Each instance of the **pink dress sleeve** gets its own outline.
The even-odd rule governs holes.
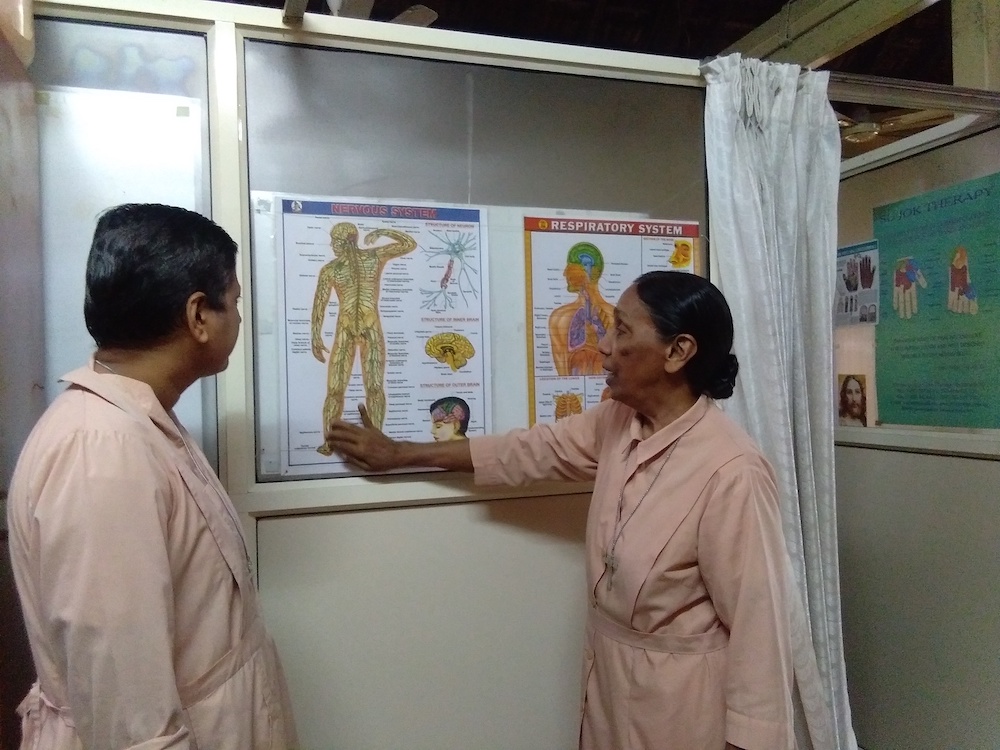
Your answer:
[[[549,424],[537,424],[531,428],[514,430],[505,434],[471,438],[470,448],[475,469],[475,483],[484,485],[497,484],[518,485],[536,481],[553,480],[586,481],[594,479],[604,436],[615,405],[609,400],[577,415]]]

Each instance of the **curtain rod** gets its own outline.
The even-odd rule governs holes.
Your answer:
[[[922,82],[845,73],[831,71],[829,76],[828,95],[831,100],[919,109],[944,109],[970,113],[1000,114],[1000,93],[983,90]]]

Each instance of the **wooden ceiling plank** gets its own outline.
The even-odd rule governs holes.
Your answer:
[[[793,40],[835,18],[844,13],[850,13],[853,7],[861,4],[858,0],[793,0],[789,4],[790,9],[789,20],[789,37]]]
[[[817,67],[879,34],[932,4],[937,0],[859,0],[848,8],[825,22],[801,34],[782,49],[774,53],[769,59],[782,62],[795,62],[805,67]]]
[[[763,59],[786,43],[788,39],[789,5],[785,5],[777,14],[719,53],[722,56],[738,52],[746,56]]]
[[[734,44],[723,53],[739,52],[747,56],[776,61],[796,63],[805,67],[817,67],[938,1],[936,0],[793,0],[777,15]]]
[[[995,0],[951,0],[952,22],[952,61],[954,85],[1000,92],[1000,4]]]
[[[738,52],[760,59],[766,59],[772,54],[802,34],[822,24],[855,4],[859,0],[789,0],[777,14],[735,43],[723,53]]]

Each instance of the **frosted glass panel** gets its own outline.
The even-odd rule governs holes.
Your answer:
[[[702,89],[464,64],[248,40],[245,45],[248,166],[251,195],[282,194],[482,207],[489,216],[489,268],[492,330],[493,422],[500,430],[527,424],[519,416],[528,390],[525,327],[524,215],[591,217],[608,215],[693,220],[705,230],[707,210],[703,136],[704,93]],[[276,302],[275,226],[266,222],[269,204],[252,206],[258,480],[277,478],[272,446],[281,394],[275,386],[274,329],[283,321]]]
[[[205,39],[201,36],[68,22],[43,20],[38,23],[38,51],[30,72],[38,90],[45,302],[46,393],[50,400],[62,390],[57,378],[84,363],[94,348],[83,321],[84,271],[95,224],[102,210],[125,202],[160,202],[210,214],[208,164],[207,71]],[[182,396],[174,411],[217,464],[217,419],[214,378],[198,382]]]
[[[477,66],[253,41],[246,43],[247,117],[250,188],[260,190],[518,206],[538,206],[639,212],[662,217],[682,216],[705,223],[706,209],[703,131],[704,93],[702,89]]]

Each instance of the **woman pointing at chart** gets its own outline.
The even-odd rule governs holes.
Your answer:
[[[327,438],[335,450],[362,469],[378,471],[405,466],[426,466],[474,472],[477,484],[517,484],[554,479],[595,481],[586,530],[586,574],[589,602],[583,664],[580,745],[584,750],[775,750],[794,747],[790,628],[792,587],[773,470],[751,439],[714,404],[732,394],[739,365],[732,352],[734,321],[720,290],[698,276],[675,272],[651,272],[642,276],[622,294],[615,311],[614,326],[600,343],[612,399],[557,423],[459,442],[417,443],[393,441],[372,427],[362,406],[363,428],[337,420],[329,426]]]

